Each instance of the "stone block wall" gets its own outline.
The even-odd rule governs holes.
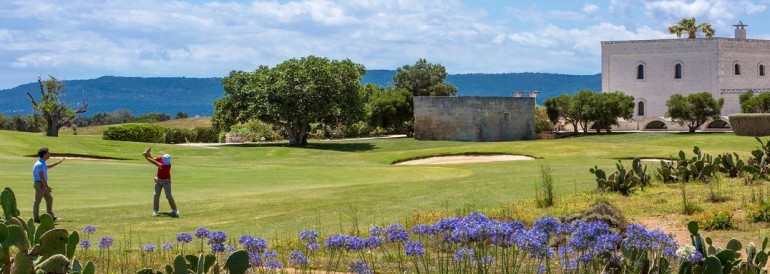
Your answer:
[[[534,122],[535,98],[527,97],[414,97],[414,110],[415,126],[414,138],[423,140],[489,141],[531,140],[536,138]]]

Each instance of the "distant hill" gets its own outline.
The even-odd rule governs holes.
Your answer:
[[[96,79],[64,81],[65,87],[64,100],[74,105],[85,99],[88,103],[88,111],[86,117],[98,112],[108,112],[120,109],[127,109],[136,115],[152,112],[162,112],[173,116],[179,111],[187,112],[191,116],[209,116],[213,114],[212,103],[224,94],[219,78],[156,77],[152,78],[104,76]],[[510,97],[514,91],[540,91],[537,102],[541,104],[543,99],[566,93],[571,94],[581,89],[589,89],[599,91],[601,87],[601,75],[574,75],[539,73],[511,73],[491,74],[476,73],[472,74],[449,74],[446,81],[458,87],[458,96],[477,96]],[[26,115],[34,113],[26,93],[30,92],[35,98],[39,97],[39,85],[34,82],[10,89],[0,90],[0,112],[10,115]],[[371,83],[382,86],[390,85],[396,70],[368,70],[361,83]]]

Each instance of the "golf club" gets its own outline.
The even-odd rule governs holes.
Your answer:
[[[149,147],[151,149],[161,141],[172,129],[170,128],[157,140],[156,141],[154,144]]]

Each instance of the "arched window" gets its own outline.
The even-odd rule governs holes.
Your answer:
[[[640,79],[644,79],[644,66],[643,64],[639,64],[637,67],[637,79],[642,80]]]
[[[765,76],[765,66],[762,64],[760,64],[759,67],[759,76]]]
[[[682,77],[682,65],[678,63],[675,66],[675,73],[674,78],[677,79],[681,79]]]
[[[737,62],[734,66],[734,75],[741,75],[741,69],[740,64],[737,64]]]
[[[639,100],[637,107],[637,115],[639,116],[643,116],[645,115],[644,102],[640,101]]]

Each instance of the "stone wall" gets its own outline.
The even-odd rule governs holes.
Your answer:
[[[415,132],[414,137],[421,140],[490,141],[530,140],[536,138],[534,122],[535,98],[528,97],[414,97]]]

